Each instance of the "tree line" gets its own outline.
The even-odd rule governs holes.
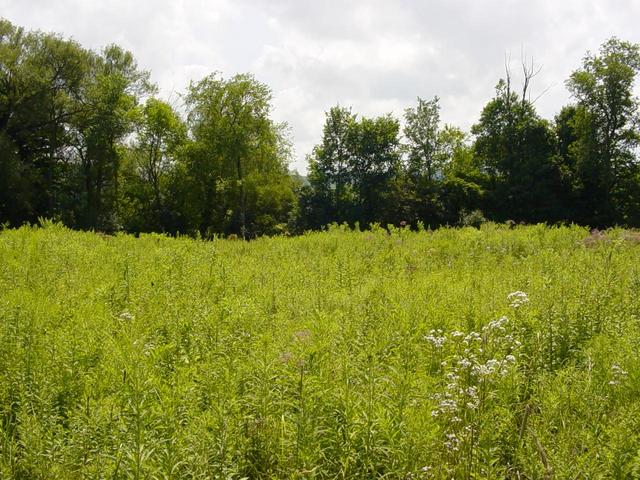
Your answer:
[[[487,220],[533,223],[578,223],[595,227],[640,225],[640,107],[633,88],[640,65],[640,46],[613,38],[605,42],[597,53],[586,53],[580,68],[565,82],[573,100],[551,120],[542,119],[537,113],[530,85],[537,72],[532,65],[523,64],[524,82],[516,89],[508,69],[469,133],[440,121],[439,98],[417,99],[417,104],[405,110],[402,121],[390,114],[372,118],[358,116],[349,108],[336,106],[327,111],[321,140],[309,156],[308,178],[288,171],[292,150],[287,125],[272,121],[272,90],[247,73],[226,79],[216,72],[189,85],[178,108],[161,99],[149,73],[139,68],[132,54],[113,44],[96,53],[60,35],[25,30],[0,18],[0,224],[15,226],[48,217],[77,229],[200,235],[236,235],[244,238],[317,229],[331,223],[427,226],[474,224]]]

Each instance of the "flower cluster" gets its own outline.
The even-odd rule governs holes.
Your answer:
[[[518,308],[530,302],[528,296],[525,292],[519,291],[510,293],[507,297],[508,301],[510,301],[510,306],[513,308]]]
[[[424,338],[437,349],[444,359],[440,364],[444,372],[442,389],[431,397],[437,402],[430,414],[442,427],[443,431],[442,448],[450,456],[455,464],[463,459],[458,457],[468,455],[477,445],[479,440],[481,420],[483,413],[491,404],[489,400],[495,398],[496,392],[504,378],[514,371],[517,360],[518,351],[521,345],[512,333],[513,328],[506,316],[488,322],[480,331],[463,332],[453,331],[446,333],[440,330],[432,331]]]
[[[446,336],[441,329],[436,330],[431,330],[428,335],[423,338],[437,349],[441,349],[444,345],[446,340]]]
[[[609,381],[609,385],[616,386],[620,384],[628,376],[628,372],[623,369],[617,364],[613,364],[611,368],[613,376],[613,380]]]
[[[444,444],[447,449],[451,451],[456,452],[459,450],[461,441],[460,440],[455,433],[449,433],[446,435],[446,439],[444,443]]]
[[[503,316],[498,319],[490,321],[490,322],[482,328],[483,332],[488,332],[498,330],[496,331],[505,332],[505,325],[508,321],[507,317]]]

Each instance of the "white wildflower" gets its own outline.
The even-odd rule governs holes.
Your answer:
[[[504,325],[504,324],[508,322],[508,317],[504,316],[496,320],[493,320],[483,327],[483,331],[487,331],[496,330],[503,331],[505,330]]]
[[[437,410],[439,414],[442,413],[451,413],[457,411],[458,407],[458,403],[455,400],[451,399],[444,399],[439,402]]]
[[[449,450],[454,451],[458,451],[459,447],[460,441],[456,435],[455,433],[449,433],[446,435],[446,439],[444,443],[445,447]]]
[[[501,365],[499,361],[495,359],[490,359],[484,364],[478,364],[474,365],[471,371],[473,375],[480,377],[484,377],[489,376],[495,373]]]
[[[510,293],[507,297],[507,300],[511,302],[510,305],[513,308],[518,308],[525,304],[529,302],[528,296],[525,292],[519,291]]]
[[[493,371],[500,365],[500,362],[498,360],[494,359],[490,359],[486,361],[486,366]]]
[[[628,372],[624,370],[617,364],[613,364],[611,368],[615,376],[627,376],[628,374]]]
[[[628,376],[628,372],[623,369],[617,364],[613,364],[611,368],[613,375],[614,378],[610,381],[608,383],[613,386],[620,385],[621,381],[622,380]]]
[[[492,372],[488,369],[486,365],[481,364],[479,365],[474,365],[472,369],[472,374],[476,376],[481,377],[489,376]]]
[[[477,387],[474,386],[470,386],[463,392],[470,397],[474,398],[478,398]]]
[[[446,336],[442,334],[442,330],[431,330],[428,335],[424,337],[425,340],[432,344],[435,348],[440,349],[443,347],[446,340]]]
[[[460,377],[456,374],[452,372],[450,372],[445,375],[445,378],[451,382],[456,382],[458,381]]]
[[[463,369],[464,369],[468,368],[472,366],[472,362],[468,359],[467,358],[463,358],[459,360],[458,361],[458,366]]]
[[[482,338],[480,334],[476,332],[472,331],[467,335],[466,336],[463,341],[464,344],[467,345],[475,341],[477,342],[482,341]]]

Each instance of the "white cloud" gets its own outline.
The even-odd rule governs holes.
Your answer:
[[[217,70],[228,76],[248,70],[274,90],[274,118],[291,124],[296,152],[295,168],[305,170],[305,157],[320,139],[325,111],[336,103],[353,106],[354,111],[367,116],[392,112],[398,116],[419,97],[440,96],[443,120],[468,128],[478,117],[482,106],[491,98],[496,81],[504,74],[504,55],[511,51],[513,68],[516,74],[521,50],[544,68],[533,84],[534,95],[549,89],[536,104],[541,114],[550,118],[569,98],[563,83],[588,49],[594,51],[611,35],[639,43],[640,33],[636,27],[640,4],[635,0],[541,0],[534,2],[522,0],[370,0],[366,2],[355,0],[145,0],[0,0],[1,15],[24,28],[60,32],[95,50],[113,41],[132,51],[143,68],[150,69],[164,96],[176,98],[189,82]]]

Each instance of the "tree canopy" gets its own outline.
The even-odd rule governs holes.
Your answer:
[[[640,104],[633,91],[640,66],[640,46],[612,37],[596,53],[588,52],[566,83],[573,102],[561,107],[552,121],[540,117],[530,96],[530,85],[537,71],[523,64],[524,82],[517,90],[508,69],[469,132],[441,122],[439,98],[417,98],[416,104],[405,109],[401,119],[389,113],[366,118],[341,105],[329,108],[319,142],[308,155],[309,169],[306,178],[287,168],[293,152],[288,125],[273,121],[272,90],[248,73],[225,78],[217,72],[193,81],[176,102],[161,99],[149,73],[139,68],[133,54],[114,44],[95,52],[57,34],[28,31],[0,19],[0,224],[15,226],[45,218],[60,221],[71,227],[104,231],[157,232],[203,236],[232,235],[244,238],[321,228],[329,224],[426,226],[475,224],[486,219],[495,221],[577,223],[598,227],[640,225]]]

